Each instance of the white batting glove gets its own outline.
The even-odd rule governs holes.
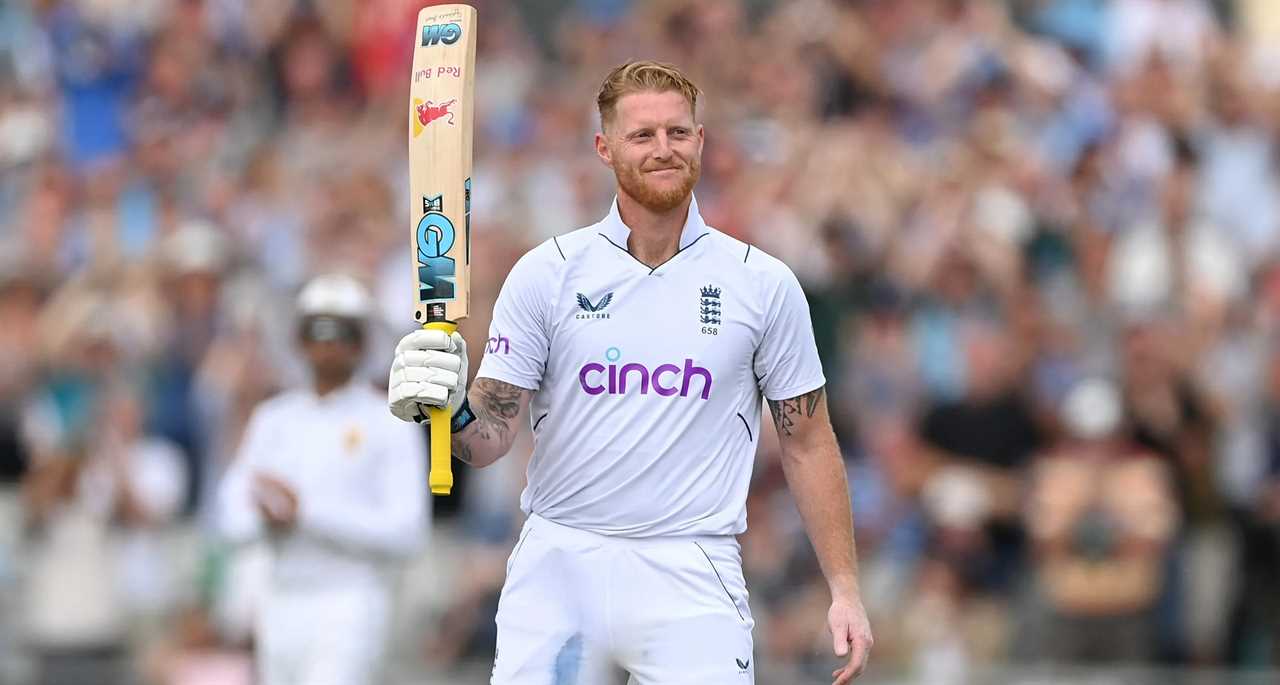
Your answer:
[[[403,337],[397,345],[390,373],[388,389],[388,402],[391,413],[401,420],[423,423],[428,420],[428,406],[448,407],[451,417],[465,401],[468,364],[465,340],[456,332],[451,335],[437,330],[417,330]]]

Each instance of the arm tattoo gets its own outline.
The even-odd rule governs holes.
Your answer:
[[[768,402],[776,428],[781,435],[789,436],[793,434],[798,420],[812,418],[822,400],[824,388],[820,387],[808,393],[789,399]]]
[[[519,415],[521,394],[526,391],[518,386],[487,378],[476,379],[474,386],[479,393],[481,413],[486,413],[495,418],[501,417],[503,424]]]
[[[453,440],[451,444],[454,458],[469,465],[473,463],[473,457],[470,445],[458,440]]]
[[[515,432],[511,422],[519,415],[522,395],[526,390],[516,386],[489,378],[478,378],[473,384],[471,398],[472,409],[476,416],[475,425],[476,435],[479,439],[487,441],[496,439],[505,444]],[[469,464],[473,462],[472,446],[461,440],[454,440],[453,455],[461,461]]]

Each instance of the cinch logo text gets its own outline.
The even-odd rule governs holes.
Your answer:
[[[682,367],[668,363],[662,364],[651,370],[645,365],[633,362],[619,365],[612,363],[607,365],[596,362],[587,363],[580,369],[579,376],[581,386],[588,395],[608,394],[613,395],[626,394],[629,389],[643,395],[651,391],[662,396],[690,396],[693,379],[701,378],[700,391],[695,390],[694,394],[704,400],[709,398],[713,381],[711,373],[708,369],[695,365],[692,359],[686,358]]]
[[[495,353],[508,354],[510,350],[510,342],[508,337],[500,335],[488,338],[487,342],[486,351],[490,353]]]

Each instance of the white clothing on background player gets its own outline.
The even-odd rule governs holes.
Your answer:
[[[758,440],[762,398],[769,400],[782,437],[784,467],[834,595],[830,621],[837,655],[850,654],[850,663],[832,675],[845,684],[860,672],[872,639],[858,595],[847,485],[822,398],[823,377],[804,295],[792,272],[778,260],[705,225],[690,192],[697,175],[703,130],[692,121],[695,103],[680,90],[673,88],[623,87],[611,113],[601,97],[605,132],[597,137],[597,152],[619,178],[619,196],[604,221],[545,242],[522,257],[509,274],[495,305],[488,345],[466,404],[455,416],[454,457],[481,467],[508,449],[515,419],[528,402],[535,446],[520,506],[530,516],[511,556],[497,615],[498,641],[493,684],[609,683],[623,670],[639,685],[753,683],[752,622],[735,535],[746,529],[745,502]],[[403,420],[421,420],[423,404],[459,406],[466,388],[430,380],[459,366],[443,361],[466,346],[437,332],[419,330],[398,345],[389,386],[390,409]],[[627,81],[627,71],[664,70],[643,62],[618,68],[606,83]]]
[[[285,392],[258,405],[249,421],[237,456],[220,485],[218,496],[218,525],[221,533],[233,543],[267,542],[272,556],[266,594],[256,620],[259,681],[263,685],[364,685],[376,682],[388,636],[393,591],[399,566],[420,546],[427,525],[425,443],[421,429],[388,417],[381,393],[351,374],[359,360],[359,341],[343,340],[357,333],[367,310],[363,289],[346,277],[321,276],[306,287],[300,297],[304,346],[329,345],[317,354],[330,355],[319,363],[336,364],[326,375],[317,368],[316,352],[309,353],[317,379],[312,387]]]

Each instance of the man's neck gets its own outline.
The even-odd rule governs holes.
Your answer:
[[[690,209],[691,195],[670,211],[658,213],[648,209],[623,192],[618,192],[618,207],[621,220],[630,230],[627,249],[638,261],[655,268],[673,257],[679,248],[679,242]]]
[[[340,375],[320,375],[318,374],[313,377],[313,389],[318,397],[324,397],[348,384],[352,378],[352,374]]]

